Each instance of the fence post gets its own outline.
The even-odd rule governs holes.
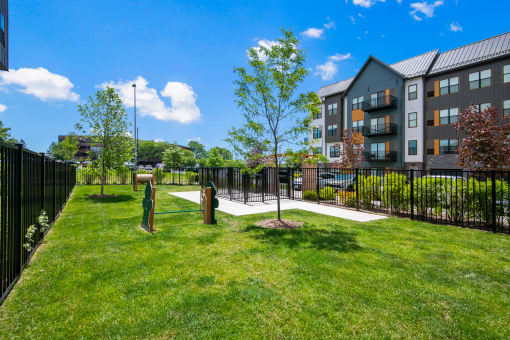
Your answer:
[[[286,171],[287,177],[287,198],[291,199],[291,182],[290,171],[290,167],[287,167],[287,173]]]
[[[45,202],[45,158],[45,153],[40,153],[41,158],[42,158],[41,177],[41,210],[44,210],[45,208],[44,204]]]
[[[22,238],[23,220],[23,186],[24,182],[23,177],[23,144],[18,144],[17,142],[18,151],[17,168],[16,166],[17,177],[15,194],[16,200],[15,206],[16,210],[15,214],[17,223],[14,224],[15,236],[15,243],[14,260],[15,276],[21,273],[22,267],[23,242]]]
[[[317,165],[316,172],[316,189],[317,203],[320,204],[320,169]]]
[[[491,191],[491,196],[492,200],[491,209],[492,224],[493,232],[497,232],[497,226],[496,205],[496,174],[495,170],[491,170],[491,180],[492,184]]]
[[[414,170],[412,169],[410,169],[410,203],[411,215],[411,219],[414,220],[414,180]]]
[[[355,178],[356,196],[356,210],[359,210],[359,170],[357,167],[355,170]]]
[[[55,221],[57,213],[56,208],[56,194],[57,196],[56,189],[56,159],[53,159],[53,221]]]
[[[262,176],[262,202],[265,202],[265,198],[266,182],[265,177],[266,179],[266,168],[262,168],[261,172]]]
[[[246,204],[248,199],[247,182],[247,177],[250,175],[246,174],[242,174],[243,191],[244,195],[244,204]]]

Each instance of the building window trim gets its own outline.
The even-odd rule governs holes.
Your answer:
[[[503,117],[510,117],[510,99],[508,100],[504,100],[503,103]]]
[[[333,125],[328,125],[328,133],[327,131],[328,136],[336,136],[337,134],[337,125],[335,124]]]
[[[442,126],[452,124],[458,121],[458,118],[459,112],[458,108],[451,108],[447,109],[444,109],[439,111],[439,125]],[[457,112],[455,113],[457,114],[452,114],[452,109],[454,113]],[[446,115],[445,113],[446,110]]]
[[[492,82],[491,77],[492,79],[492,72],[490,68],[488,69],[475,72],[469,74],[468,79],[469,85],[469,89],[472,90],[481,88],[490,87]]]
[[[330,146],[330,158],[338,158],[340,155],[340,150],[338,146]]]
[[[417,112],[411,112],[409,113],[408,114],[408,128],[416,128],[418,125],[418,116]],[[411,115],[414,115],[414,119],[411,119]],[[411,124],[411,122],[414,122],[414,125]]]
[[[327,105],[327,111],[329,116],[337,114],[337,110],[338,106],[337,103],[332,103]]]
[[[364,96],[360,96],[352,99],[352,111],[357,110],[362,108],[362,104],[364,100]]]
[[[440,155],[447,154],[457,154],[458,152],[459,143],[459,139],[453,138],[449,139],[440,139],[439,142],[439,153]]]
[[[503,66],[503,83],[510,83],[510,64]]]
[[[408,155],[412,156],[416,156],[417,155],[418,147],[418,141],[416,140],[408,140]],[[414,141],[414,146],[411,146],[411,145]],[[412,152],[413,149],[413,154]]]
[[[459,77],[457,76],[458,77],[453,77],[440,80],[439,83],[439,95],[446,95],[459,92]]]
[[[418,97],[418,93],[417,84],[413,84],[408,86],[408,100],[416,100]],[[413,91],[410,90],[413,89]]]

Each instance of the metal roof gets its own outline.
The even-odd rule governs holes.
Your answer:
[[[429,74],[433,74],[446,71],[455,68],[464,66],[508,54],[510,54],[510,31],[497,36],[474,43],[448,51],[439,54],[430,71]]]
[[[438,49],[431,51],[390,65],[390,67],[402,74],[406,78],[412,78],[426,74],[430,67],[434,59],[437,54]]]
[[[325,86],[319,89],[318,94],[319,97],[324,97],[345,91],[350,84],[354,78],[350,78],[350,79],[343,80],[339,82]]]

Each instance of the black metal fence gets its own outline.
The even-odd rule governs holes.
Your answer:
[[[279,172],[280,186],[280,198],[287,199],[309,200],[321,204],[327,204],[401,216],[430,222],[448,224],[500,232],[510,233],[510,172],[493,172],[449,170],[432,171],[418,170],[310,168],[299,169],[281,168]],[[259,202],[276,199],[276,168],[266,168],[257,174],[246,174],[235,168],[198,169],[200,183],[204,184],[208,181],[213,181],[217,188],[219,196],[246,203]]]
[[[198,169],[188,169],[177,168],[164,171],[160,169],[156,169],[152,171],[146,170],[138,170],[137,173],[154,173],[156,184],[161,185],[169,184],[170,185],[198,185]],[[106,174],[105,181],[105,185],[120,185],[133,184],[133,178],[134,172],[128,168],[124,170],[108,170]],[[82,185],[97,185],[101,184],[101,175],[91,169],[84,168],[77,170],[77,184]]]
[[[13,145],[0,142],[0,304],[4,300],[10,290],[15,283],[36,247],[45,235],[37,228],[29,247],[22,247],[27,241],[26,237],[29,226],[35,224],[42,210],[46,210],[50,226],[55,221],[65,205],[74,187],[76,180],[75,167],[70,164],[60,162],[29,150],[24,149],[22,145]]]

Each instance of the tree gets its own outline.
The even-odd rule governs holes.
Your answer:
[[[3,141],[13,144],[19,143],[25,146],[25,142],[22,138],[18,141],[17,139],[11,137],[10,132],[11,128],[9,128],[3,125],[3,122],[0,121],[0,140]]]
[[[137,155],[138,160],[152,160],[150,159],[162,160],[164,151],[171,145],[166,142],[157,142],[153,141],[139,140],[138,143]]]
[[[192,150],[196,159],[203,159],[207,158],[207,152],[204,146],[205,145],[203,145],[197,141],[189,141],[188,143],[188,147]]]
[[[133,157],[133,139],[129,137],[127,115],[125,111],[120,98],[113,88],[106,87],[106,89],[97,91],[94,98],[88,97],[88,104],[78,105],[78,110],[81,116],[80,122],[76,126],[78,130],[82,130],[90,135],[90,142],[92,146],[96,146],[100,148],[97,159],[92,162],[91,166],[97,169],[100,174],[101,182],[101,196],[104,196],[104,186],[106,179],[107,170],[112,169],[118,170]],[[86,130],[83,125],[89,126]]]
[[[343,134],[342,141],[341,145],[337,143],[335,146],[340,148],[340,161],[333,162],[333,167],[338,168],[358,168],[364,160],[364,149],[360,134],[355,134],[351,133],[348,129],[345,129]]]
[[[224,167],[225,165],[225,160],[220,153],[220,151],[216,148],[212,148],[209,152],[209,154],[206,162],[206,166],[209,167]]]
[[[458,158],[457,165],[465,169],[478,170],[497,170],[508,169],[510,166],[510,141],[508,137],[510,133],[510,123],[500,121],[497,109],[494,107],[490,107],[482,112],[475,105],[471,105],[461,112],[458,117],[458,121],[454,125],[458,134],[465,134],[458,149]]]
[[[48,152],[51,156],[58,160],[64,160],[66,161],[74,159],[74,157],[79,149],[78,144],[79,142],[77,136],[73,134],[69,134],[65,139],[57,143],[52,142],[49,147]]]
[[[291,31],[282,29],[283,37],[278,39],[276,44],[269,48],[262,46],[250,49],[248,53],[249,59],[250,72],[243,67],[239,67],[234,70],[237,77],[234,83],[236,87],[235,94],[235,102],[243,112],[246,123],[241,129],[234,128],[230,131],[231,136],[228,140],[236,149],[244,148],[244,154],[248,153],[257,143],[261,143],[269,148],[272,154],[277,173],[279,173],[279,150],[286,144],[292,144],[307,131],[312,115],[319,112],[320,101],[316,93],[312,92],[298,94],[297,90],[309,73],[304,66],[305,56],[303,50],[299,49],[299,42]],[[281,220],[280,205],[280,192],[276,189],[277,207],[277,219]],[[279,187],[279,176],[276,176],[276,187]]]
[[[175,144],[171,144],[165,151],[163,154],[163,162],[165,165],[166,172],[172,168],[179,168],[185,166],[195,166],[195,160],[193,152],[189,150],[186,150],[179,146]]]
[[[232,152],[229,150],[225,148],[219,147],[214,147],[208,152],[215,150],[221,155],[224,160],[232,160],[233,158]]]
[[[259,144],[255,145],[249,152],[246,159],[246,164],[248,168],[255,172],[258,172],[266,163],[265,155],[264,155],[266,150],[265,150],[264,146],[259,143]]]

